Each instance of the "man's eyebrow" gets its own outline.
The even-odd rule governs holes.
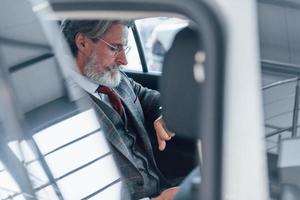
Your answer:
[[[115,42],[117,43],[112,43],[112,45],[117,46],[127,46],[127,43],[121,43]]]

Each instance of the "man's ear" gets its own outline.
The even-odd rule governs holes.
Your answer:
[[[77,33],[75,37],[75,43],[78,49],[78,52],[84,54],[86,56],[90,55],[92,49],[91,42],[93,42],[89,40],[86,36],[81,33]]]

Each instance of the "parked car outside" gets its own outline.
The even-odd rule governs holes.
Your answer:
[[[187,20],[183,20],[176,18],[172,18],[155,27],[152,33],[147,42],[147,47],[149,55],[149,69],[152,71],[157,71],[161,72],[165,53],[168,51],[173,41],[176,34],[177,33],[183,28],[188,26],[188,24]]]

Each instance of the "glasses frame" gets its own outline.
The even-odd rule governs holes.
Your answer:
[[[132,46],[122,45],[119,49],[119,47],[113,45],[101,38],[98,38],[99,40],[103,42],[107,45],[112,48],[112,50],[114,53],[114,57],[117,57],[120,53],[124,51],[124,52],[126,56],[129,51],[130,51],[131,47]]]

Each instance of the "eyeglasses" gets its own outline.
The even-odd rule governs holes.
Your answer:
[[[113,45],[109,43],[101,38],[98,39],[100,40],[106,44],[106,45],[110,47],[110,50],[114,53],[114,57],[118,56],[120,53],[124,51],[125,55],[126,54],[130,51],[131,47],[126,45],[118,44],[120,45]]]

